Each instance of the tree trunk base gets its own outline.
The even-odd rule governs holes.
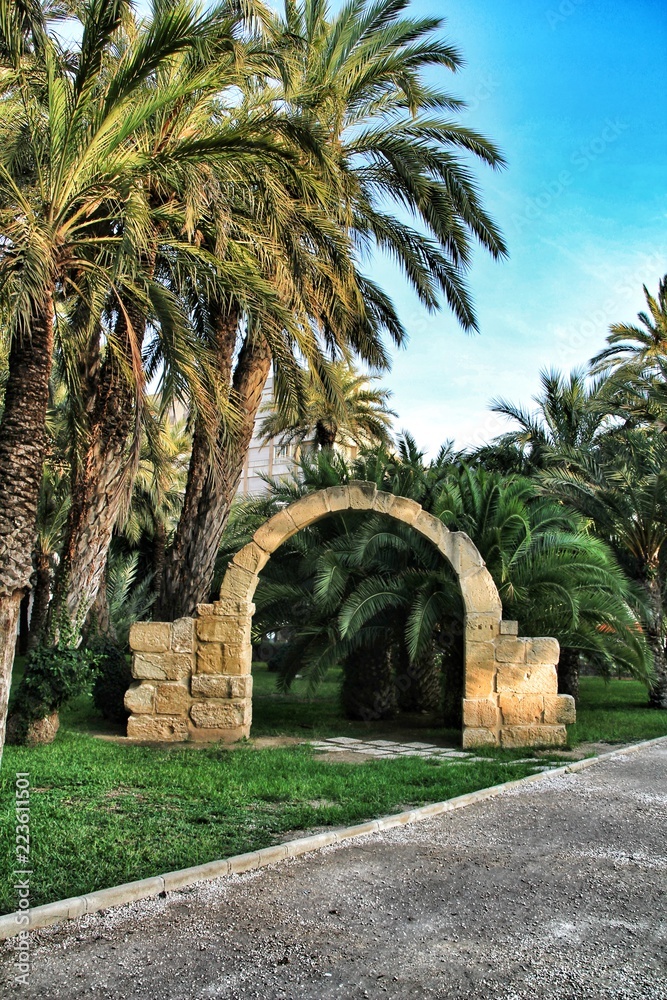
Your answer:
[[[5,739],[6,722],[13,666],[15,656],[17,637],[17,630],[21,601],[23,593],[20,589],[9,595],[0,595],[0,760]]]
[[[341,700],[346,718],[370,722],[394,718],[397,713],[396,692],[389,649],[383,648],[377,650],[371,649],[359,651],[347,659],[344,665],[344,679],[341,691]]]
[[[40,719],[28,721],[18,714],[11,715],[8,720],[6,740],[7,744],[32,747],[52,743],[58,731],[60,722],[58,712],[56,711]]]

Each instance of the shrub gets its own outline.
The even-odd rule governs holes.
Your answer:
[[[124,723],[129,715],[124,706],[124,696],[132,680],[131,668],[121,648],[106,636],[95,640],[91,645],[98,662],[97,672],[92,693],[95,706],[107,720]]]
[[[14,742],[21,742],[32,722],[42,719],[57,711],[70,699],[84,692],[89,686],[94,676],[96,667],[96,655],[92,650],[84,648],[64,648],[42,645],[33,650],[27,658],[25,673],[18,687],[12,706],[13,725],[12,729]]]

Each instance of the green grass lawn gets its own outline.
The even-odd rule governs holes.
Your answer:
[[[577,707],[577,722],[569,727],[569,740],[572,745],[590,741],[595,742],[625,743],[650,739],[667,735],[667,712],[649,708],[647,701],[647,690],[641,683],[631,680],[614,680],[607,682],[597,677],[582,677],[579,703]]]
[[[475,763],[440,762],[416,758],[371,761],[361,764],[329,761],[306,745],[255,749],[251,743],[231,749],[196,745],[132,746],[93,737],[93,732],[113,733],[115,729],[102,721],[85,695],[63,711],[61,729],[54,744],[34,749],[6,747],[0,783],[0,912],[16,909],[12,873],[14,866],[14,784],[16,772],[30,772],[31,860],[31,901],[33,905],[275,844],[290,832],[346,824],[457,795],[531,773],[535,765],[512,762],[526,751],[492,751],[481,755],[489,758]],[[411,717],[393,725],[350,723],[340,718],[337,698],[338,680],[334,675],[311,697],[303,681],[286,697],[275,692],[275,678],[261,665],[256,670],[253,736],[397,735],[403,739],[434,738],[445,744],[457,735],[433,728],[432,720]],[[583,678],[579,721],[571,730],[571,741],[632,741],[667,734],[667,713],[647,709],[645,688],[634,682]]]

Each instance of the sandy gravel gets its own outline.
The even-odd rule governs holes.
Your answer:
[[[623,757],[611,758],[577,774],[558,776],[420,824],[363,839],[269,868],[90,917],[32,935],[31,996],[42,998],[144,998],[150,1000],[192,1000],[258,998],[312,1000],[375,998],[483,998],[487,1000],[664,1000],[667,995],[667,744],[662,744]],[[12,949],[9,941],[2,952],[0,992],[3,997],[27,995],[12,984]]]

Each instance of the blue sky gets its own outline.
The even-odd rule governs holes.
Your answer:
[[[486,442],[509,425],[488,411],[488,401],[499,394],[527,404],[539,387],[539,369],[554,366],[566,370],[585,363],[602,345],[611,321],[634,320],[643,303],[643,282],[653,291],[667,268],[667,7],[656,0],[477,0],[415,0],[414,12],[447,17],[445,34],[463,53],[467,66],[459,74],[437,71],[444,87],[469,101],[465,122],[494,139],[509,163],[504,172],[477,171],[487,207],[501,226],[509,246],[510,260],[496,263],[478,253],[469,278],[481,333],[465,335],[449,313],[427,314],[388,261],[375,260],[372,273],[393,294],[410,335],[408,348],[395,353],[393,370],[383,380],[393,392],[393,407],[399,412],[398,429],[407,428],[431,453],[448,437],[461,446]]]

